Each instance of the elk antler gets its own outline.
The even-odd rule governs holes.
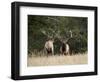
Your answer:
[[[54,39],[55,31],[53,29],[49,28],[47,29],[41,29],[41,32],[46,36],[48,37],[46,38],[52,39],[50,38]]]
[[[72,39],[72,31],[70,29],[69,33],[70,31],[70,36]]]
[[[61,33],[61,31],[59,30],[56,32],[56,38],[58,38],[60,41],[65,43],[68,42],[69,39],[72,38],[72,31],[71,30],[68,32],[68,31],[66,31],[66,29],[64,29],[64,31],[63,31],[64,33]],[[68,36],[69,34],[70,36]],[[70,33],[70,34],[69,33]]]
[[[41,32],[46,36],[49,38],[51,38],[51,37],[46,30],[41,29]]]
[[[55,35],[55,37],[61,41],[62,43],[63,40],[62,39],[61,32],[62,31],[58,30]]]

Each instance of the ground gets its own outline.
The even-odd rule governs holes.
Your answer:
[[[87,64],[88,63],[88,59],[87,54],[78,54],[76,55],[71,55],[73,56],[68,55],[64,56],[66,55],[60,55],[46,56],[32,56],[27,58],[28,62],[27,60],[27,66],[44,66],[57,65],[71,65],[75,64],[73,65],[78,64]]]

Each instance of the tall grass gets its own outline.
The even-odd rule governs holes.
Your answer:
[[[71,55],[65,55],[67,56],[63,55],[54,55],[48,56],[42,55],[44,56],[39,55],[41,56],[35,56],[33,53],[31,57],[28,56],[27,59],[27,66],[44,66],[57,65],[69,65],[82,64],[87,64],[88,62],[88,58],[87,53],[79,54],[81,53],[73,55],[69,56]]]

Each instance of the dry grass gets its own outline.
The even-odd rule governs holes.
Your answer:
[[[70,56],[70,55],[65,56],[63,55],[59,55],[47,56],[49,57],[45,56],[36,56],[28,57],[27,67],[28,66],[43,66],[56,65],[63,65],[68,64],[66,65],[80,64],[87,64],[88,62],[88,58],[86,53],[84,54],[79,54]]]

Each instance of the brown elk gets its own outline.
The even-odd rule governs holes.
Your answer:
[[[47,40],[45,43],[44,48],[45,53],[48,55],[53,55],[54,53],[54,44],[53,46],[54,41],[54,37],[53,32],[54,32],[51,28],[50,31],[51,29],[52,33],[47,33],[47,31],[43,30],[41,30],[42,33],[46,36],[47,36],[48,39]]]
[[[70,37],[68,38],[64,36],[63,37],[60,33],[60,30],[56,35],[56,36],[60,41],[61,43],[60,52],[63,56],[64,55],[70,54],[70,47],[68,43],[68,41],[71,37],[72,39],[72,31],[70,29],[69,34],[70,32]]]
[[[52,54],[53,56],[54,52],[54,47],[53,42],[55,42],[51,39],[48,39],[45,43],[44,49],[45,48],[47,54]]]

